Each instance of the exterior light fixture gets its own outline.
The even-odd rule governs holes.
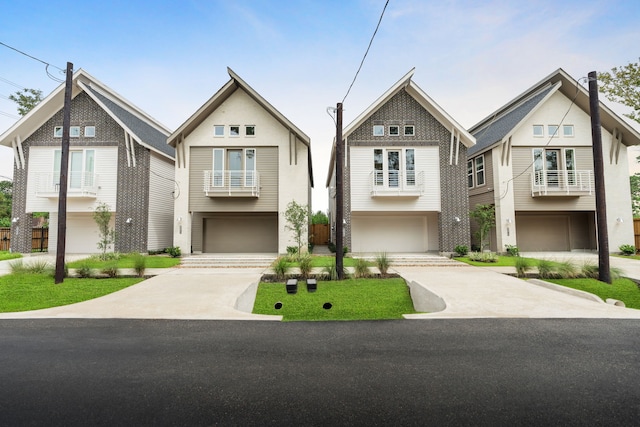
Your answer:
[[[19,221],[19,217],[16,217],[12,218],[12,223],[18,223]]]
[[[512,220],[509,218],[508,217],[505,221],[507,225],[508,225],[512,224]]]
[[[456,216],[454,218],[454,223],[460,223],[461,221],[460,217]]]
[[[132,222],[132,218],[128,217],[130,218],[127,218],[125,222],[128,224],[131,224]]]
[[[622,218],[620,217],[619,216],[616,220],[617,223],[620,224],[624,222]]]

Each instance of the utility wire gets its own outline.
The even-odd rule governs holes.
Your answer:
[[[45,71],[48,77],[55,81],[62,83],[65,81],[60,79],[59,79],[53,75],[49,72],[49,66],[59,70],[60,73],[64,74],[67,72],[63,69],[58,67],[38,58],[28,54],[16,48],[6,44],[0,41],[0,45],[4,46],[34,60],[35,60],[45,65]]]
[[[6,112],[0,111],[0,115],[16,120],[20,118],[16,116]]]
[[[350,85],[342,101],[343,104],[349,94],[351,89],[355,82],[361,69],[369,51],[376,35],[382,20],[387,7],[390,0],[387,0],[381,14],[375,30],[370,40],[369,44],[363,57],[356,73],[353,80]]]
[[[1,81],[17,88],[23,90],[27,89],[16,83],[1,77],[0,76],[0,81]]]

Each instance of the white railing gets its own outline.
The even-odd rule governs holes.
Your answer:
[[[260,176],[259,172],[251,170],[241,170],[239,171],[204,171],[204,189],[205,195],[213,197],[233,196],[259,197],[260,189]]]
[[[370,173],[370,179],[371,193],[372,197],[387,196],[412,196],[417,197],[424,194],[424,171],[406,171],[384,170],[375,170]]]
[[[594,181],[593,171],[589,170],[577,170],[571,171],[563,170],[557,171],[538,171],[531,174],[532,196],[552,195],[559,196],[573,195],[575,196],[592,194],[595,186]]]
[[[67,197],[97,197],[98,188],[98,174],[87,172],[69,172],[67,184]],[[36,194],[40,197],[58,197],[60,188],[59,183],[59,174],[47,173],[42,173],[37,175],[37,181]]]

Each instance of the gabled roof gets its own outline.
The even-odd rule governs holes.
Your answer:
[[[85,71],[81,69],[74,73],[72,80],[73,84],[72,98],[83,92],[87,93],[93,100],[137,141],[143,146],[173,160],[174,156],[174,150],[166,145],[166,138],[170,130]],[[0,144],[10,147],[12,141],[18,138],[23,141],[31,135],[55,114],[64,107],[64,98],[65,84],[63,83],[54,90],[35,107],[0,136]]]
[[[590,110],[588,90],[560,68],[493,113],[471,128],[470,132],[477,138],[477,145],[468,150],[469,155],[477,154],[505,140],[515,132],[523,122],[541,106],[550,97],[556,92],[560,92],[570,100],[575,99],[575,105],[589,114]],[[640,144],[640,134],[600,101],[601,126],[611,133],[616,128],[622,133],[622,143],[628,146]]]
[[[474,137],[445,111],[416,84],[411,79],[416,69],[413,68],[392,86],[382,95],[347,126],[343,129],[343,140],[348,139],[349,135],[352,133],[393,97],[403,89],[411,96],[427,111],[447,129],[456,131],[460,137],[460,141],[468,148],[473,146],[476,142]],[[326,186],[329,186],[335,163],[335,137],[329,165],[329,172],[327,177]]]
[[[283,126],[296,135],[297,138],[309,147],[308,154],[309,174],[311,182],[311,186],[313,186],[313,176],[311,159],[310,138],[267,101],[235,73],[229,66],[227,69],[231,79],[190,117],[171,134],[167,140],[167,142],[170,146],[175,148],[180,137],[185,138],[192,132],[226,100],[239,88],[243,90],[256,102],[269,113]]]

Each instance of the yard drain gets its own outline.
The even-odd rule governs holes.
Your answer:
[[[328,310],[332,308],[332,304],[329,302],[327,302],[323,304],[323,308],[326,310]]]
[[[278,310],[282,308],[282,303],[280,302],[276,302],[274,306],[275,309]]]

